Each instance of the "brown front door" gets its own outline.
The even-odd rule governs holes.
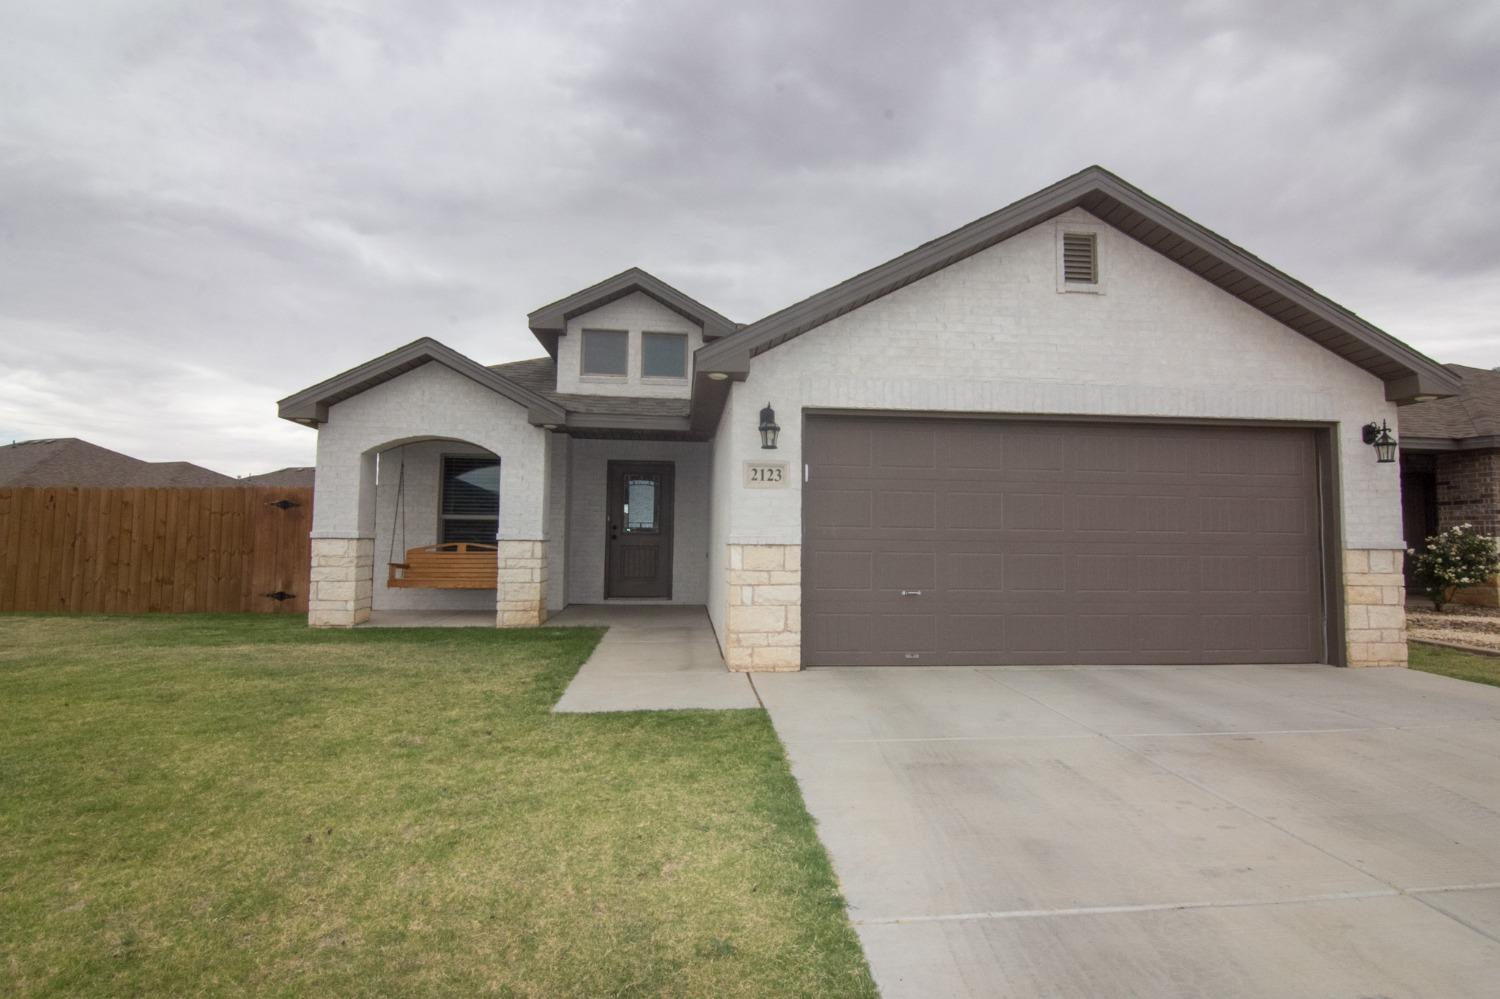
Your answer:
[[[608,465],[605,586],[606,598],[670,598],[672,591],[673,492],[674,467],[672,463],[610,461]]]
[[[1314,430],[1277,427],[1064,422],[979,421],[819,416],[807,420],[804,449],[809,478],[804,490],[803,651],[806,665],[1023,665],[1319,662],[1324,659],[1319,469]]]

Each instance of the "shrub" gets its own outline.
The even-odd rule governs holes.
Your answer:
[[[1407,550],[1413,561],[1414,576],[1433,600],[1437,610],[1441,611],[1460,587],[1482,583],[1500,570],[1500,555],[1495,538],[1479,534],[1470,524],[1462,524],[1426,538],[1426,551],[1418,553],[1413,549]]]

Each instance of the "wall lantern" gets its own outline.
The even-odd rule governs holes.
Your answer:
[[[1373,446],[1377,453],[1379,463],[1390,463],[1396,461],[1398,442],[1383,419],[1378,426],[1372,422],[1362,427],[1362,439],[1365,444]]]
[[[769,402],[760,412],[759,430],[762,442],[762,449],[776,449],[780,427],[776,424],[774,411]]]

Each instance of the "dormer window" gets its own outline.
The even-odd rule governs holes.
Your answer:
[[[642,378],[684,379],[686,375],[688,338],[685,334],[642,332]]]
[[[624,377],[628,374],[629,335],[627,331],[613,330],[584,330],[582,336],[581,373],[586,376]]]

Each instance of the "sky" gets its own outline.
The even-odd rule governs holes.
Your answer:
[[[149,460],[190,460],[236,476],[312,462],[316,432],[277,419],[275,400],[424,335],[489,364],[540,355],[525,313],[630,266],[640,266],[735,320],[747,323],[1097,162],[1442,362],[1500,367],[1500,5],[1491,1],[1126,3],[759,0],[753,4],[430,0],[408,3],[209,0],[0,0],[0,441],[73,435]]]

